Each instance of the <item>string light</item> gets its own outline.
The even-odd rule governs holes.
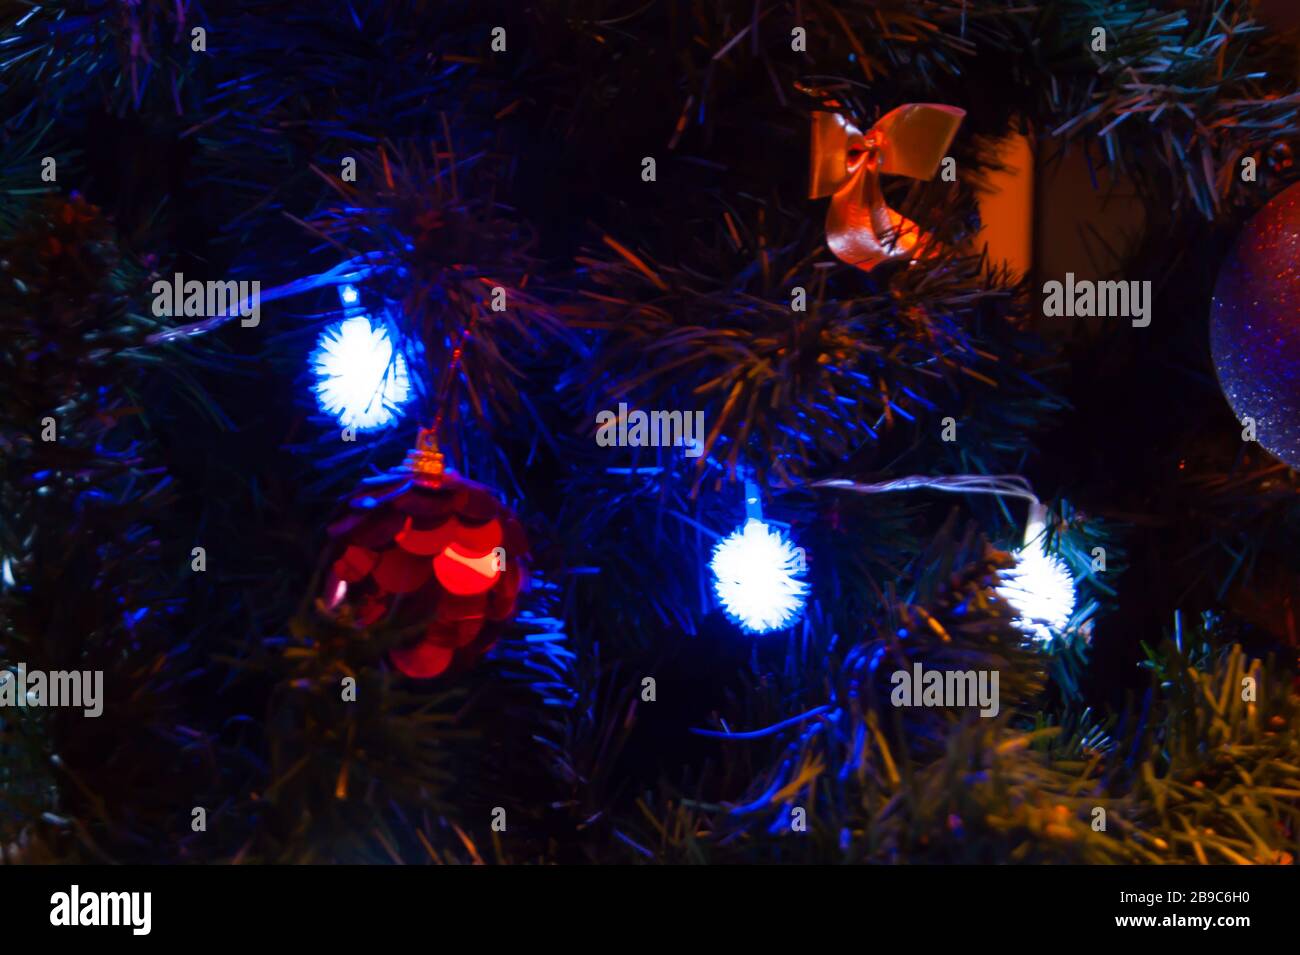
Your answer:
[[[1019,612],[1015,625],[1042,643],[1049,643],[1054,635],[1065,629],[1074,613],[1076,597],[1074,579],[1065,563],[1058,557],[1047,553],[1044,546],[1046,534],[1046,510],[1037,502],[1031,506],[1023,546],[1015,555],[1016,565],[1000,574],[1002,582],[997,592]]]
[[[714,591],[726,615],[745,631],[757,634],[783,629],[793,624],[803,609],[809,586],[797,576],[805,570],[804,552],[791,543],[782,532],[763,521],[757,486],[746,480],[747,521],[742,526],[717,543],[713,551],[710,566],[714,579]]]
[[[843,479],[822,480],[812,485],[868,494],[924,489],[952,493],[990,495],[1023,499],[1030,504],[1023,546],[1015,554],[1016,566],[1002,572],[997,593],[1017,611],[1016,626],[1042,643],[1047,643],[1066,628],[1074,613],[1076,602],[1075,580],[1063,560],[1046,552],[1046,510],[1023,477],[1016,475],[953,475],[929,477],[917,475],[869,484]]]
[[[395,350],[384,323],[374,322],[368,315],[358,315],[333,323],[321,332],[310,362],[317,378],[314,389],[320,408],[335,417],[342,427],[366,431],[377,430],[387,426],[399,418],[411,392],[406,360],[399,350]]]

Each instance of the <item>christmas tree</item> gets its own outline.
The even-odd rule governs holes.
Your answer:
[[[399,0],[62,0],[0,9],[0,831],[5,862],[822,863],[1293,863],[1300,847],[1300,385],[1299,20],[1288,4],[1231,0],[536,0],[532,3]]]

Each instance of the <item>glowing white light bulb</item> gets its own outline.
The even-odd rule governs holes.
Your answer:
[[[358,304],[360,300],[360,294],[356,286],[350,284],[346,284],[338,287],[338,292],[341,303],[345,306],[352,306]]]
[[[1016,563],[1014,567],[1001,573],[1001,583],[996,591],[1019,612],[1015,624],[1037,640],[1046,644],[1066,627],[1074,612],[1076,597],[1074,580],[1067,566],[1059,557],[1047,554],[1044,547],[1046,509],[1035,503],[1031,508],[1023,546],[1016,554]]]
[[[794,577],[804,569],[803,553],[780,533],[761,520],[750,518],[746,523],[715,546],[710,563],[715,578],[714,589],[725,613],[746,631],[763,633],[787,627],[794,621],[803,607],[808,588],[807,583]]]
[[[410,398],[410,383],[404,355],[394,349],[385,326],[362,314],[333,324],[321,333],[311,360],[317,379],[314,388],[321,410],[335,416],[341,426],[366,431],[385,427],[401,415],[401,406]]]

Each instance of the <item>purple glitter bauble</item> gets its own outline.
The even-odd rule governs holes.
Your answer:
[[[1254,419],[1256,438],[1265,449],[1293,468],[1300,469],[1300,182],[1283,191],[1248,221],[1221,268],[1212,301],[1210,337],[1212,355],[1222,390],[1239,420]]]

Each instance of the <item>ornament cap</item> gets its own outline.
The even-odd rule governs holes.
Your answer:
[[[416,447],[409,451],[402,468],[410,473],[423,483],[435,485],[440,484],[446,472],[444,455],[438,449],[436,431],[431,428],[422,428],[417,436]]]

